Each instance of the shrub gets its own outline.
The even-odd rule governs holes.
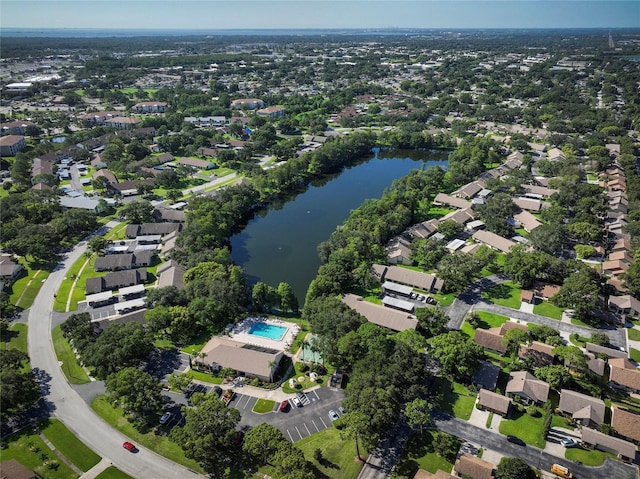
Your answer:
[[[299,370],[303,373],[307,372],[310,368],[308,364],[306,363],[301,363],[299,366]]]
[[[311,371],[316,373],[319,375],[324,375],[328,372],[327,371],[326,367],[320,364],[313,364],[309,367]]]
[[[529,406],[526,411],[529,416],[534,417],[538,417],[541,415],[538,409],[534,406]]]

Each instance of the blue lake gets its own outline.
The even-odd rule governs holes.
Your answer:
[[[276,288],[281,281],[291,284],[301,306],[309,285],[320,265],[317,248],[320,243],[328,239],[332,232],[347,219],[351,211],[368,199],[381,197],[383,192],[394,180],[405,176],[412,170],[430,166],[447,167],[447,151],[418,151],[395,150],[388,152],[377,152],[364,162],[346,169],[339,174],[314,182],[303,192],[260,213],[248,223],[245,229],[231,238],[232,256],[235,263],[243,267],[251,283],[262,281]]]

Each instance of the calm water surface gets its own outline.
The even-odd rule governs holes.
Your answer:
[[[301,305],[309,285],[320,265],[317,248],[320,243],[328,239],[333,231],[348,218],[350,211],[362,204],[365,199],[381,197],[383,192],[394,180],[402,177],[412,170],[430,166],[446,167],[447,152],[422,152],[395,150],[391,152],[377,152],[369,160],[345,170],[340,174],[311,184],[307,190],[263,212],[250,221],[244,230],[231,238],[232,256],[235,263],[243,267],[251,284],[261,281],[276,287],[283,281],[291,285]]]

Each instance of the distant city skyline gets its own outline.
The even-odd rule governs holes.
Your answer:
[[[205,30],[228,29],[309,29],[424,28],[443,29],[492,28],[640,28],[640,0],[560,0],[556,1],[510,0],[318,0],[158,0],[62,0],[58,1],[24,0],[1,0],[0,5],[0,27],[5,28],[150,29],[192,29]]]

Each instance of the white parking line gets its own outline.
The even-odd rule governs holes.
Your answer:
[[[313,391],[312,391],[314,395],[315,395],[318,400],[320,400],[320,399],[315,390]]]
[[[312,434],[308,427],[307,426],[305,422],[304,425],[309,435],[310,435]]]
[[[291,434],[287,428],[287,434],[288,434],[291,441],[291,442],[295,442],[294,441],[292,437]]]
[[[247,405],[248,405],[252,398],[251,396],[246,396],[247,398],[247,400],[243,408],[244,409],[246,409]]]
[[[303,437],[300,432],[297,426],[295,426],[295,428],[298,433],[300,437],[301,440]]]
[[[317,432],[321,431],[319,429],[313,420],[312,418],[312,422],[314,426],[315,427]]]
[[[323,417],[319,417],[320,420],[323,424],[325,429],[326,427],[327,429],[327,426],[323,419],[321,418]]]

